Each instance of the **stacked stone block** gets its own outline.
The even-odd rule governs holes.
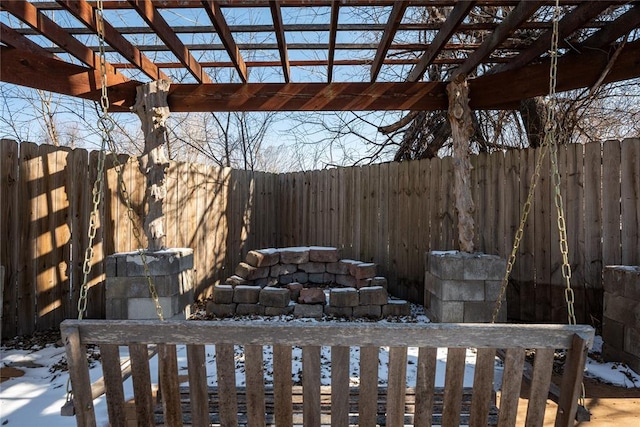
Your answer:
[[[626,363],[636,372],[640,372],[640,266],[605,266],[603,280],[604,290],[604,303],[602,336],[604,341],[603,348],[603,358],[608,361],[616,361]]]
[[[145,268],[141,255],[137,252],[119,253],[107,257],[106,264],[106,319],[157,319],[155,303],[151,297]],[[169,318],[181,313],[189,314],[190,307],[193,302],[193,250],[188,248],[178,248],[152,252],[145,252],[146,263],[160,303],[165,318]]]
[[[214,287],[212,301],[207,304],[207,312],[218,317],[229,317],[235,315],[289,315],[319,318],[323,316],[379,318],[383,316],[404,316],[410,314],[410,305],[405,300],[390,300],[387,293],[387,279],[376,276],[376,264],[340,258],[337,248],[313,246],[254,250],[249,252],[245,260],[237,266],[235,273],[222,284]]]
[[[498,256],[482,254],[472,254],[455,251],[440,252],[434,251],[425,254],[425,305],[430,317],[434,321],[449,323],[455,323],[490,322],[506,267],[506,261]],[[503,302],[497,321],[506,322],[506,302]]]

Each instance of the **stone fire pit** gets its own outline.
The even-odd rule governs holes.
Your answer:
[[[324,315],[349,318],[359,317],[376,319],[389,316],[405,316],[410,314],[410,305],[407,301],[388,298],[387,281],[384,277],[376,276],[376,264],[340,258],[338,248],[311,246],[253,250],[248,253],[245,261],[238,265],[233,276],[229,277],[225,283],[214,287],[212,301],[207,304],[207,313],[219,317],[230,317],[236,315],[264,315],[268,316],[291,315],[302,317],[320,318]]]

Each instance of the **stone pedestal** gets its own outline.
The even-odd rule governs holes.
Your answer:
[[[433,321],[447,323],[456,323],[491,322],[492,315],[499,292],[502,278],[506,268],[506,261],[498,256],[482,254],[472,254],[455,251],[442,252],[438,251],[425,253],[425,287],[424,304],[430,317]],[[504,300],[497,320],[501,322],[506,321],[506,302]]]
[[[137,251],[128,253],[118,253],[107,257],[106,272],[106,319],[157,319],[155,304],[150,293],[143,263],[140,255]],[[193,267],[194,263],[193,250],[188,248],[173,248],[164,250],[151,252],[146,252],[146,261],[162,307],[165,320],[184,312],[188,316],[193,298]]]
[[[640,372],[640,266],[605,266],[603,278],[604,296],[604,304],[602,337],[604,342],[603,347],[603,358],[608,361],[614,361],[626,363],[636,372]]]

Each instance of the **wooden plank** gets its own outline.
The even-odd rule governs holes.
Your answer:
[[[375,425],[377,412],[376,402],[378,379],[378,347],[368,346],[360,347],[360,380],[358,404],[359,418],[360,424],[366,426]]]
[[[353,248],[352,255],[355,259],[362,260],[361,234],[363,231],[363,215],[361,202],[362,194],[362,179],[363,167],[358,167],[353,169],[353,180],[354,184],[353,191],[354,216],[353,229]]]
[[[358,193],[357,203],[359,204],[360,215],[359,238],[359,247],[360,249],[357,255],[357,259],[366,262],[371,262],[370,249],[369,245],[371,236],[369,231],[373,229],[372,219],[373,219],[369,201],[370,199],[370,188],[371,184],[370,179],[371,165],[360,167],[360,174],[359,178],[360,184],[360,190]]]
[[[507,181],[506,162],[505,155],[501,150],[491,155],[494,160],[492,166],[496,169],[491,172],[494,178],[495,199],[497,210],[496,223],[493,229],[493,236],[495,251],[494,253],[504,258],[508,257],[510,245],[506,241],[507,230],[506,217],[508,211],[507,200],[511,198],[510,193],[507,193],[505,189]]]
[[[273,352],[274,386],[274,417],[276,425],[288,426],[292,424],[292,400],[291,377],[291,367],[292,360],[291,351],[291,347],[287,345],[273,345]]]
[[[575,416],[577,411],[578,399],[581,393],[582,377],[586,361],[588,349],[592,346],[576,335],[573,338],[571,348],[568,350],[561,384],[561,392],[557,410],[555,426],[570,426],[574,425]]]
[[[176,345],[157,344],[159,368],[159,387],[162,398],[162,404],[164,419],[166,424],[174,426],[182,426],[182,410],[180,402],[180,382],[178,376],[178,369],[176,349]],[[206,376],[200,371],[200,375],[203,379],[204,385],[206,390]],[[194,395],[198,394],[197,381],[196,383],[196,389],[190,392]],[[195,399],[191,398],[192,402],[197,402],[198,397]],[[190,380],[190,387],[195,386]],[[195,420],[197,417],[197,411],[191,411],[196,414]],[[191,360],[187,363],[191,368]],[[198,407],[196,403],[192,406]],[[187,349],[188,354],[190,349]]]
[[[430,215],[432,195],[431,186],[431,161],[428,159],[422,159],[419,161],[420,169],[419,175],[420,199],[420,205],[419,209],[420,221],[420,243],[419,241],[420,263],[423,272],[426,268],[424,257],[425,253],[431,250],[430,244],[431,222],[431,215]]]
[[[207,388],[206,359],[205,349],[204,345],[193,345],[187,345],[187,357],[190,398],[192,421],[193,427],[207,427],[209,423],[208,398]]]
[[[424,254],[420,249],[423,231],[422,218],[420,214],[420,205],[421,197],[423,197],[422,190],[420,183],[420,161],[414,160],[409,163],[409,186],[410,190],[409,223],[408,243],[409,249],[408,267],[407,276],[411,281],[412,284],[423,282],[424,270],[423,262]]]
[[[557,237],[550,241],[553,229],[557,235],[557,228],[555,224],[555,206],[552,201],[550,172],[551,166],[548,154],[542,163],[540,177],[536,189],[534,201],[535,219],[534,217],[535,237],[534,245],[536,278],[535,301],[535,320],[540,321],[549,321],[551,314],[551,244],[557,242]]]
[[[368,260],[377,264],[380,262],[376,257],[378,244],[380,244],[378,240],[378,234],[376,231],[380,229],[380,222],[381,222],[379,205],[380,205],[379,183],[380,179],[380,168],[379,164],[373,164],[368,166],[369,172],[369,177],[368,206],[367,208],[369,220],[369,233],[366,233],[366,252],[368,255]]]
[[[321,422],[320,389],[320,346],[302,346],[303,372],[303,376],[302,380],[304,405],[303,410],[303,418],[305,426],[319,427]]]
[[[38,200],[36,209],[35,234],[34,238],[35,250],[34,254],[35,284],[36,329],[44,330],[54,327],[54,310],[59,307],[59,297],[56,293],[56,281],[54,263],[55,238],[54,229],[55,202],[53,199],[54,177],[51,170],[55,168],[56,149],[54,146],[44,144],[39,146],[40,168],[39,178],[36,182]]]
[[[538,426],[542,427],[544,423],[544,416],[551,378],[553,371],[554,356],[555,350],[551,348],[538,348],[535,352],[535,358],[532,382],[531,381],[529,401],[527,408],[526,425],[533,427]]]
[[[504,362],[503,380],[500,399],[498,425],[499,427],[506,426],[514,426],[516,420],[522,379],[522,375],[525,353],[524,348],[509,348],[506,352],[506,356]]]
[[[474,157],[476,163],[472,173],[476,180],[477,190],[476,215],[474,217],[477,227],[477,249],[482,252],[489,252],[487,244],[490,227],[488,227],[487,215],[491,210],[489,207],[489,194],[490,184],[488,181],[488,171],[489,153],[481,153]]]
[[[440,187],[439,191],[442,192],[439,207],[439,213],[442,222],[442,226],[440,240],[440,247],[444,250],[449,250],[453,248],[458,248],[457,237],[457,214],[456,216],[453,200],[453,192],[451,191],[453,180],[452,157],[446,157],[441,159],[441,177],[443,178],[440,182]]]
[[[618,265],[622,263],[621,242],[621,229],[620,225],[621,217],[621,205],[620,201],[621,195],[620,172],[621,162],[621,145],[619,141],[615,140],[610,140],[603,143],[602,164],[602,174],[603,180],[602,184],[603,228],[603,265]]]
[[[72,261],[70,256],[71,246],[71,231],[70,198],[67,189],[70,183],[76,177],[70,177],[66,171],[70,169],[72,156],[70,148],[60,148],[56,153],[51,166],[50,173],[53,177],[51,198],[53,202],[53,211],[49,222],[53,225],[52,232],[54,247],[51,256],[51,267],[53,271],[53,300],[48,308],[42,307],[46,310],[53,310],[52,327],[58,328],[61,321],[66,318],[65,314],[68,310],[68,305],[78,304],[76,300],[70,300],[70,276],[69,272]]]
[[[81,343],[79,331],[77,327],[70,326],[61,328],[62,337],[65,347],[67,358],[67,364],[71,381],[73,385],[74,397],[74,404],[76,420],[78,426],[96,427],[96,420],[91,392],[91,387],[85,347]]]
[[[104,259],[105,251],[111,251],[115,250],[110,246],[113,239],[105,239],[105,235],[111,235],[112,229],[109,222],[105,220],[105,213],[108,208],[108,203],[110,199],[105,195],[104,199],[105,203],[100,203],[95,217],[96,231],[96,235],[92,244],[93,256],[91,263],[92,267],[87,279],[88,290],[87,297],[87,311],[84,317],[93,318],[104,318],[104,294],[103,290],[104,280]],[[88,211],[82,219],[82,223],[86,225],[82,234],[82,247],[85,251],[89,246],[89,239],[86,237],[91,219],[91,213],[93,209],[91,187],[87,195]],[[93,186],[98,177],[97,170],[99,151],[94,151],[90,153],[89,162],[89,182]],[[105,160],[105,169],[107,164],[112,164],[107,156]],[[102,176],[106,186],[106,170]]]
[[[282,65],[284,79],[287,84],[290,79],[290,67],[287,47],[283,23],[281,10],[279,2],[274,0],[269,2],[269,4],[274,26],[274,31],[276,36],[280,58]]]
[[[17,334],[21,335],[34,333],[35,327],[35,308],[37,263],[36,256],[37,221],[38,221],[37,213],[39,197],[38,190],[38,182],[40,178],[40,158],[38,154],[38,146],[31,143],[20,143],[19,196],[18,200],[22,214],[19,220],[19,229],[18,236],[25,236],[21,239],[19,250],[20,258],[18,270],[17,293],[18,298],[17,325]]]
[[[0,235],[5,236],[0,243],[0,265],[5,266],[5,278],[0,284],[3,293],[2,304],[1,328],[0,335],[5,337],[17,335],[18,300],[17,281],[21,255],[19,251],[20,244],[19,242],[21,218],[22,217],[21,204],[18,197],[20,187],[19,174],[19,145],[14,141],[0,138]]]
[[[129,344],[129,352],[131,360],[132,368],[133,390],[135,398],[135,407],[137,420],[139,425],[154,425],[153,408],[153,399],[151,386],[150,369],[148,362],[148,357],[147,346],[143,344]]]
[[[400,427],[404,426],[405,405],[406,376],[407,358],[407,347],[389,347],[389,354],[388,377],[387,406],[387,425],[393,427]]]
[[[584,258],[585,236],[585,213],[584,196],[585,178],[583,165],[584,161],[584,144],[568,144],[567,149],[567,177],[565,181],[567,190],[567,196],[565,205],[566,225],[568,239],[569,261],[572,271],[571,284],[576,293],[576,312],[578,323],[589,323],[591,319],[590,311],[587,311],[585,295],[585,271],[586,267],[583,262]],[[594,207],[588,207],[597,211]]]
[[[414,422],[414,426],[430,425],[432,420],[434,396],[436,368],[437,364],[437,348],[420,347],[418,351],[418,360],[416,376],[415,405]]]
[[[350,371],[349,373],[350,348],[346,346],[336,346],[331,348],[331,423],[332,427],[347,427],[349,424],[349,383]]]
[[[70,294],[70,303],[65,314],[65,318],[74,318],[78,317],[77,302],[80,296],[80,288],[83,278],[82,266],[85,254],[88,224],[88,214],[87,214],[89,199],[91,182],[89,178],[88,167],[89,158],[87,150],[75,148],[71,153],[70,167],[68,171],[69,177],[70,216],[71,218],[71,259],[75,261],[70,266],[71,283]]]
[[[636,138],[630,138],[622,141],[621,148],[621,196],[622,250],[622,260],[623,265],[640,265],[640,218],[640,139]]]
[[[110,425],[114,427],[126,427],[126,418],[124,406],[125,400],[119,350],[117,345],[104,344],[100,346],[100,351],[104,380],[105,394]]]
[[[496,351],[492,348],[481,348],[477,350],[477,356],[474,375],[473,388],[474,391],[472,397],[469,423],[470,427],[485,426],[488,424],[488,417],[492,403],[491,398],[493,386]]]
[[[598,295],[602,288],[602,268],[603,264],[602,239],[602,208],[602,160],[601,143],[597,142],[585,144],[584,173],[584,229],[585,237],[582,263],[585,277],[585,290],[592,295]],[[589,300],[587,308],[589,312],[602,313],[602,298],[594,298]]]
[[[385,28],[377,48],[370,70],[370,81],[374,82],[377,78],[385,58],[402,20],[407,7],[409,6],[408,1],[405,0],[401,1],[395,1],[386,23]]]
[[[404,278],[408,277],[410,252],[409,243],[411,231],[410,214],[410,192],[411,192],[409,180],[409,161],[404,161],[399,163],[398,172],[398,202],[397,206],[398,214],[398,221],[397,225],[398,235],[398,239],[396,247],[396,251],[398,259],[397,267],[399,277]],[[404,290],[398,295],[405,298]]]
[[[390,269],[389,226],[389,213],[390,207],[388,202],[389,190],[389,163],[384,163],[379,165],[379,172],[377,196],[377,214],[378,218],[377,227],[377,233],[374,256],[375,261],[378,265],[378,274],[387,277]]]
[[[463,383],[466,352],[466,348],[452,348],[448,348],[445,378],[446,385],[444,394],[444,398],[442,418],[443,425],[459,425],[460,421],[462,401],[461,402]]]
[[[218,379],[218,384],[220,391],[221,398],[219,402],[221,424],[227,425],[233,427],[237,426],[237,401],[235,377],[234,348],[233,344],[216,344],[216,364]]]
[[[399,229],[400,224],[399,219],[399,162],[390,162],[388,168],[388,227],[390,232],[389,237],[389,252],[388,275],[389,290],[393,295],[398,291],[397,286],[401,259],[400,254],[397,250],[400,240],[399,233],[394,231]]]
[[[340,247],[340,239],[339,235],[340,229],[339,213],[341,208],[339,201],[342,193],[339,178],[339,169],[335,168],[332,168],[328,171],[329,175],[329,198],[330,202],[329,209],[329,223],[330,237],[327,243],[330,246],[338,248]]]
[[[244,347],[245,361],[245,369],[247,393],[247,407],[248,427],[256,426],[257,427],[265,426],[265,395],[263,373],[263,347],[260,345],[247,345]]]
[[[353,345],[353,337],[366,337],[367,345],[376,346],[447,347],[453,343],[461,347],[510,347],[535,348],[540,347],[571,348],[571,334],[578,334],[591,342],[594,331],[592,327],[584,325],[528,324],[453,324],[442,323],[414,324],[389,323],[385,324],[348,322],[332,325],[315,326],[292,322],[275,321],[262,324],[249,321],[223,322],[172,320],[161,322],[154,320],[87,320],[65,320],[62,325],[81,325],[83,342],[99,344],[151,343],[158,342],[170,344],[234,343],[238,345],[255,344],[265,345],[284,344],[300,346]]]

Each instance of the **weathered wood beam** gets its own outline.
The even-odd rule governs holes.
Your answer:
[[[170,109],[175,112],[218,111],[329,111],[360,110],[443,110],[448,108],[444,82],[406,82],[402,83],[338,83],[242,84],[172,85],[169,97]],[[98,71],[12,48],[0,47],[0,80],[11,83],[93,100],[100,99],[100,76]],[[470,80],[470,104],[472,109],[517,109],[520,100],[546,94],[548,90],[548,61],[506,72],[487,75]],[[568,54],[558,60],[558,92],[594,85],[609,62],[608,52],[590,49],[582,53]],[[640,41],[626,43],[603,83],[640,77]],[[119,74],[110,73],[107,78],[112,111],[126,111],[135,102],[135,87],[140,84]]]
[[[286,41],[280,5],[279,0],[269,0],[269,6],[274,24],[274,28],[281,60],[285,82],[289,84],[290,78],[290,66]]]
[[[328,83],[331,83],[333,79],[333,71],[335,55],[335,50],[336,44],[339,13],[340,1],[336,0],[337,1],[332,2],[331,8],[331,12],[329,32],[328,62],[327,65],[327,79]]]
[[[599,30],[582,42],[578,48],[578,50],[588,48],[601,48],[609,45],[621,37],[640,27],[640,3],[636,2],[631,9],[611,23]]]
[[[585,2],[574,9],[563,17],[558,23],[558,29],[559,39],[562,40],[581,27],[585,23],[596,17],[610,5],[605,2]],[[524,51],[519,54],[508,63],[502,65],[495,68],[492,72],[502,72],[521,67],[529,63],[537,58],[542,54],[549,50],[553,31],[549,30],[541,35]]]
[[[247,67],[225,19],[220,6],[215,0],[203,0],[202,3],[220,38],[241,80],[246,83],[248,78],[247,71]]]
[[[470,81],[471,100],[470,104],[472,109],[516,109],[520,100],[547,94],[549,81],[549,59],[545,59],[541,63],[505,72],[481,76]],[[580,53],[570,53],[558,59],[557,91],[559,92],[592,86],[600,77],[603,71],[609,63],[609,54],[608,50],[590,49]],[[602,83],[607,83],[640,77],[640,40],[625,44],[625,46]]]
[[[32,88],[50,91],[95,101],[99,101],[101,94],[101,76],[99,70],[69,63],[56,59],[13,48],[0,46],[0,80],[9,83]],[[108,93],[110,101],[110,111],[129,111],[129,108],[135,102],[135,87],[141,83],[127,79],[122,74],[107,71],[107,77]]]
[[[452,80],[455,80],[458,76],[467,75],[471,72],[493,52],[495,48],[505,40],[542,5],[545,1],[531,1],[521,1],[492,33],[484,41],[480,47],[472,52],[466,61],[452,73]]]
[[[417,110],[446,109],[447,101],[443,83],[428,82],[414,83],[379,83],[273,83],[251,84],[187,85],[172,85],[169,97],[169,105],[172,112],[189,111],[327,111]]]
[[[0,40],[5,44],[16,49],[20,49],[35,54],[54,59],[57,58],[54,54],[48,51],[30,39],[4,24],[5,23],[0,22]]]
[[[191,53],[173,31],[170,26],[161,15],[151,0],[129,0],[129,2],[148,25],[153,29],[158,36],[192,75],[198,83],[211,83],[211,80]]]
[[[161,79],[169,80],[169,77],[164,73],[147,57],[136,47],[132,45],[129,41],[112,26],[107,22],[103,20],[104,36],[105,41],[124,57],[150,78],[154,80]],[[85,0],[57,0],[59,4],[90,29],[97,33],[98,27],[95,13],[93,7]]]
[[[370,81],[375,82],[385,59],[389,48],[391,45],[406,10],[409,4],[408,1],[398,1],[394,3],[383,34],[378,46],[370,71]]]
[[[41,12],[32,4],[24,0],[7,0],[2,2],[2,8],[21,20],[35,30],[65,50],[84,64],[96,69],[100,69],[100,58],[90,49]],[[113,72],[111,65],[107,63],[107,68],[108,72]]]
[[[449,40],[458,27],[458,26],[467,15],[476,2],[466,1],[458,1],[437,33],[429,47],[422,56],[419,61],[409,74],[407,81],[412,82],[416,82],[420,80],[426,71],[427,67],[431,64]]]

